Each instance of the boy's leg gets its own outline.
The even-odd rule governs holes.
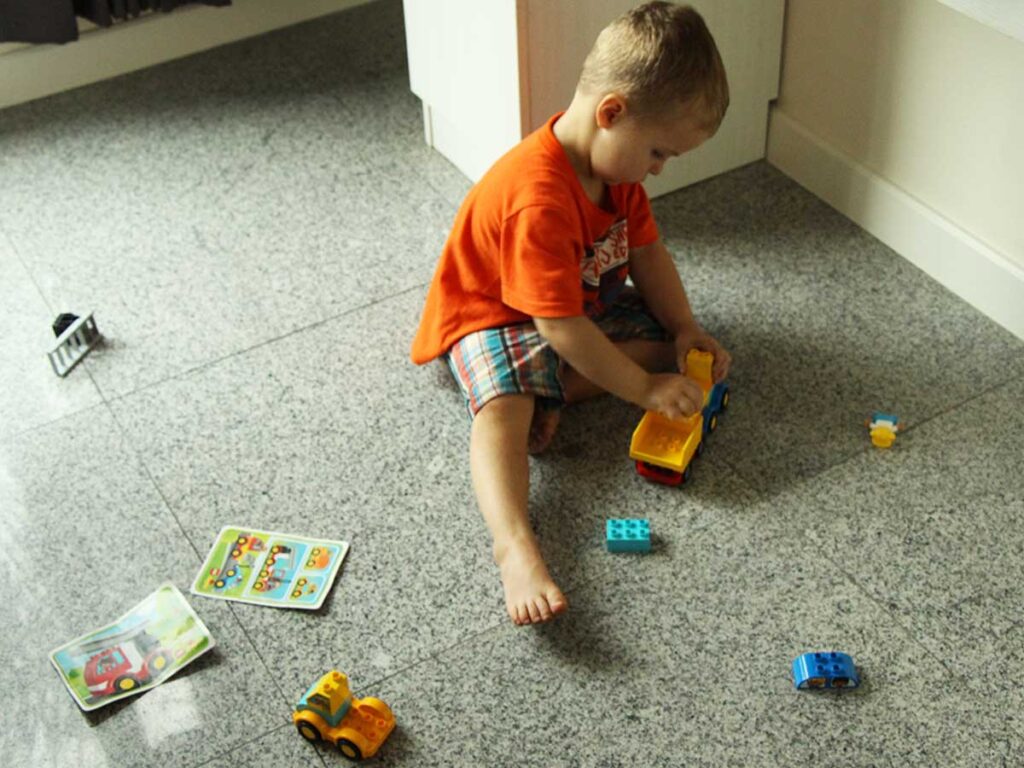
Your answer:
[[[635,362],[648,372],[664,372],[674,370],[676,365],[676,355],[674,343],[670,341],[660,341],[641,339],[630,339],[616,342],[616,346]],[[584,377],[574,369],[566,365],[562,374],[562,381],[566,403],[573,403],[592,398],[605,393],[603,389]]]
[[[471,435],[470,457],[472,478],[479,506],[493,538],[493,552],[502,577],[508,613],[516,624],[528,624],[546,621],[565,610],[568,605],[564,595],[551,578],[530,525],[528,513],[528,465],[527,446],[534,409],[534,396],[525,394],[512,394],[497,397],[487,402],[474,417]]]

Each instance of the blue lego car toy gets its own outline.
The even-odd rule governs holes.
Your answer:
[[[845,688],[850,689],[858,687],[860,682],[852,657],[847,654],[839,652],[810,652],[797,657],[792,663],[792,672],[795,686],[799,690],[833,688]]]

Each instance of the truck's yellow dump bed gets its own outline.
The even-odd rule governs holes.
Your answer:
[[[633,433],[630,446],[630,458],[682,473],[692,458],[701,440],[703,428],[703,417],[700,412],[686,419],[672,420],[654,411],[647,411]]]
[[[713,384],[712,379],[713,355],[695,348],[688,351],[686,374],[700,386],[703,396],[700,410],[688,419],[672,420],[656,412],[650,411],[646,412],[633,434],[630,446],[630,458],[682,473],[690,462],[702,438],[703,432],[703,409],[707,404]]]

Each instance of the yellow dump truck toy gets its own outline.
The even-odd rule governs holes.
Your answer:
[[[296,706],[293,716],[293,720],[301,736],[311,742],[324,741],[333,744],[349,759],[360,760],[374,755],[395,727],[396,722],[390,707],[381,700],[370,697],[360,699],[352,697],[346,675],[337,671],[329,671],[308,689]]]
[[[688,418],[672,420],[654,411],[646,412],[633,434],[630,446],[630,457],[635,460],[637,472],[650,480],[669,485],[679,485],[690,477],[692,459],[703,452],[706,437],[717,428],[719,415],[727,409],[729,401],[729,387],[724,381],[713,385],[712,372],[713,354],[692,348],[687,355],[687,375],[698,383],[703,393],[703,408]]]

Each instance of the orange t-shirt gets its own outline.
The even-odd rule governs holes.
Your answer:
[[[475,331],[529,321],[533,317],[567,317],[599,314],[619,291],[628,273],[628,250],[655,242],[659,237],[645,191],[639,183],[608,186],[612,210],[601,208],[589,199],[552,129],[559,113],[497,161],[467,195],[457,215],[429,289],[419,328],[412,344],[411,359],[421,365],[445,353],[464,336]]]

